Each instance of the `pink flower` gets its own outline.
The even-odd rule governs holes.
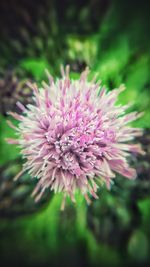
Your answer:
[[[104,182],[109,189],[116,172],[126,177],[131,179],[136,177],[136,171],[128,165],[127,159],[132,152],[144,154],[139,144],[131,144],[130,141],[142,134],[142,129],[129,127],[128,123],[136,119],[142,115],[135,112],[125,114],[126,109],[130,106],[125,106],[115,105],[119,94],[124,90],[124,86],[107,93],[104,87],[99,91],[100,84],[93,81],[87,81],[88,69],[83,72],[79,80],[71,80],[69,76],[69,66],[66,70],[62,69],[62,78],[55,81],[48,73],[49,84],[43,83],[43,88],[38,88],[36,84],[28,85],[33,88],[35,105],[29,104],[25,108],[20,102],[18,105],[22,111],[22,115],[14,113],[10,113],[15,119],[19,120],[19,124],[17,128],[9,122],[10,126],[16,129],[19,136],[19,140],[7,139],[9,143],[19,144],[21,148],[21,152],[26,161],[23,167],[23,171],[28,171],[32,177],[37,177],[38,182],[33,193],[37,200],[41,197],[46,188],[59,192],[64,192],[64,199],[68,194],[74,202],[74,194],[77,188],[79,189],[87,201],[91,201],[87,195],[91,195],[97,199],[97,188]]]

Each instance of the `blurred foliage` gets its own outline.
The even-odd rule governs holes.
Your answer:
[[[143,158],[137,158],[133,155],[132,162],[138,169],[138,179],[134,181],[129,181],[119,176],[109,193],[102,187],[99,193],[100,198],[88,207],[82,197],[77,193],[77,203],[75,207],[68,198],[65,212],[60,212],[62,194],[50,198],[48,193],[42,203],[36,204],[31,200],[30,194],[34,181],[29,185],[29,177],[16,183],[13,182],[13,177],[21,166],[21,161],[18,165],[19,148],[6,144],[5,137],[14,137],[14,132],[7,124],[6,120],[10,119],[7,114],[8,109],[14,110],[16,99],[26,101],[23,91],[25,80],[35,80],[39,83],[46,78],[44,70],[48,69],[55,78],[59,73],[60,64],[71,64],[71,77],[76,79],[87,64],[91,68],[92,76],[97,73],[103,84],[110,90],[124,83],[127,89],[120,95],[119,102],[124,104],[133,101],[133,106],[130,110],[145,111],[144,117],[133,123],[135,127],[150,128],[150,77],[149,73],[150,65],[149,3],[145,0],[141,1],[98,0],[78,1],[62,0],[60,6],[60,1],[18,0],[0,1],[0,87],[0,108],[1,112],[0,119],[0,175],[1,179],[0,186],[0,233],[1,237],[0,248],[1,261],[5,265],[46,266],[52,264],[52,266],[78,266],[122,266],[126,265],[135,266],[148,265],[150,252],[150,178],[149,174],[150,148],[149,129],[141,140],[147,153]],[[4,204],[11,203],[6,208]],[[12,219],[6,220],[6,215]]]
[[[19,180],[15,182],[13,178],[18,174],[22,167],[22,163],[20,159],[18,157],[18,159],[11,161],[8,162],[0,168],[0,217],[7,218],[13,218],[28,214],[33,213],[40,209],[45,204],[49,201],[52,195],[48,192],[45,192],[44,196],[37,204],[31,195],[32,192],[37,182],[36,178],[31,180],[28,174],[26,173],[22,174]]]
[[[20,113],[20,111],[16,104],[18,101],[25,105],[33,103],[32,97],[33,95],[32,89],[29,88],[26,84],[27,80],[28,81],[29,83],[30,79],[26,80],[27,79],[19,78],[12,70],[8,70],[1,74],[2,78],[0,78],[0,113],[1,113],[6,116],[6,114],[7,116],[9,111],[16,111],[14,112]]]

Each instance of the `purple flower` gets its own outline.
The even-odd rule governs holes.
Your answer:
[[[134,137],[142,135],[142,129],[129,127],[128,123],[136,119],[142,115],[135,112],[124,114],[130,105],[126,106],[115,105],[119,94],[124,90],[124,86],[107,93],[105,87],[99,90],[100,84],[95,82],[95,78],[90,82],[87,80],[88,68],[82,73],[79,80],[71,80],[69,76],[69,67],[66,67],[66,71],[62,67],[62,78],[54,81],[50,74],[48,74],[49,84],[43,83],[43,88],[38,88],[36,84],[30,85],[34,92],[34,100],[35,104],[28,104],[25,108],[21,103],[17,103],[22,111],[22,115],[9,112],[15,119],[19,120],[19,124],[17,128],[9,122],[10,126],[16,129],[19,136],[19,140],[7,139],[9,143],[19,144],[21,148],[21,152],[26,161],[23,167],[23,172],[27,170],[32,177],[37,177],[38,182],[33,193],[36,197],[36,200],[40,199],[46,188],[53,190],[57,193],[62,191],[64,194],[64,199],[68,194],[74,202],[74,195],[76,189],[79,189],[89,203],[90,201],[88,194],[97,199],[97,188],[104,182],[109,189],[112,180],[115,176],[116,172],[130,179],[136,178],[136,171],[128,165],[127,158],[130,156],[131,152],[144,154],[140,144],[131,144],[130,142]],[[20,173],[16,178],[20,177]]]

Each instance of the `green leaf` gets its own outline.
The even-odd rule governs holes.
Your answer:
[[[42,79],[44,77],[44,73],[45,69],[49,69],[49,65],[46,59],[42,58],[27,58],[23,60],[22,60],[20,64],[20,67],[29,72],[38,80]]]

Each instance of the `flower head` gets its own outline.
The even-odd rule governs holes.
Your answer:
[[[128,165],[127,159],[131,152],[140,153],[144,153],[139,144],[131,144],[130,142],[134,137],[142,135],[142,130],[138,128],[132,128],[127,124],[142,115],[134,112],[128,114],[124,113],[129,106],[125,106],[115,105],[119,94],[124,90],[124,85],[107,93],[105,88],[99,89],[100,84],[95,82],[95,79],[89,82],[87,78],[89,72],[87,68],[81,75],[79,80],[71,80],[69,76],[69,66],[66,70],[62,69],[62,78],[55,81],[48,72],[49,84],[43,83],[43,88],[38,88],[36,84],[28,85],[33,88],[35,104],[28,104],[25,108],[20,102],[18,105],[22,111],[22,116],[12,112],[11,116],[20,121],[16,132],[20,135],[18,140],[8,139],[9,143],[19,144],[21,148],[21,152],[26,161],[23,167],[23,171],[28,170],[32,177],[37,177],[38,182],[33,193],[37,200],[41,197],[47,187],[56,192],[64,192],[64,196],[69,195],[74,202],[75,189],[79,189],[89,203],[89,194],[97,199],[97,189],[102,182],[105,182],[107,187],[110,188],[110,184],[116,173],[119,173],[124,176],[131,179],[136,177],[136,171]],[[15,127],[11,123],[10,127]]]

